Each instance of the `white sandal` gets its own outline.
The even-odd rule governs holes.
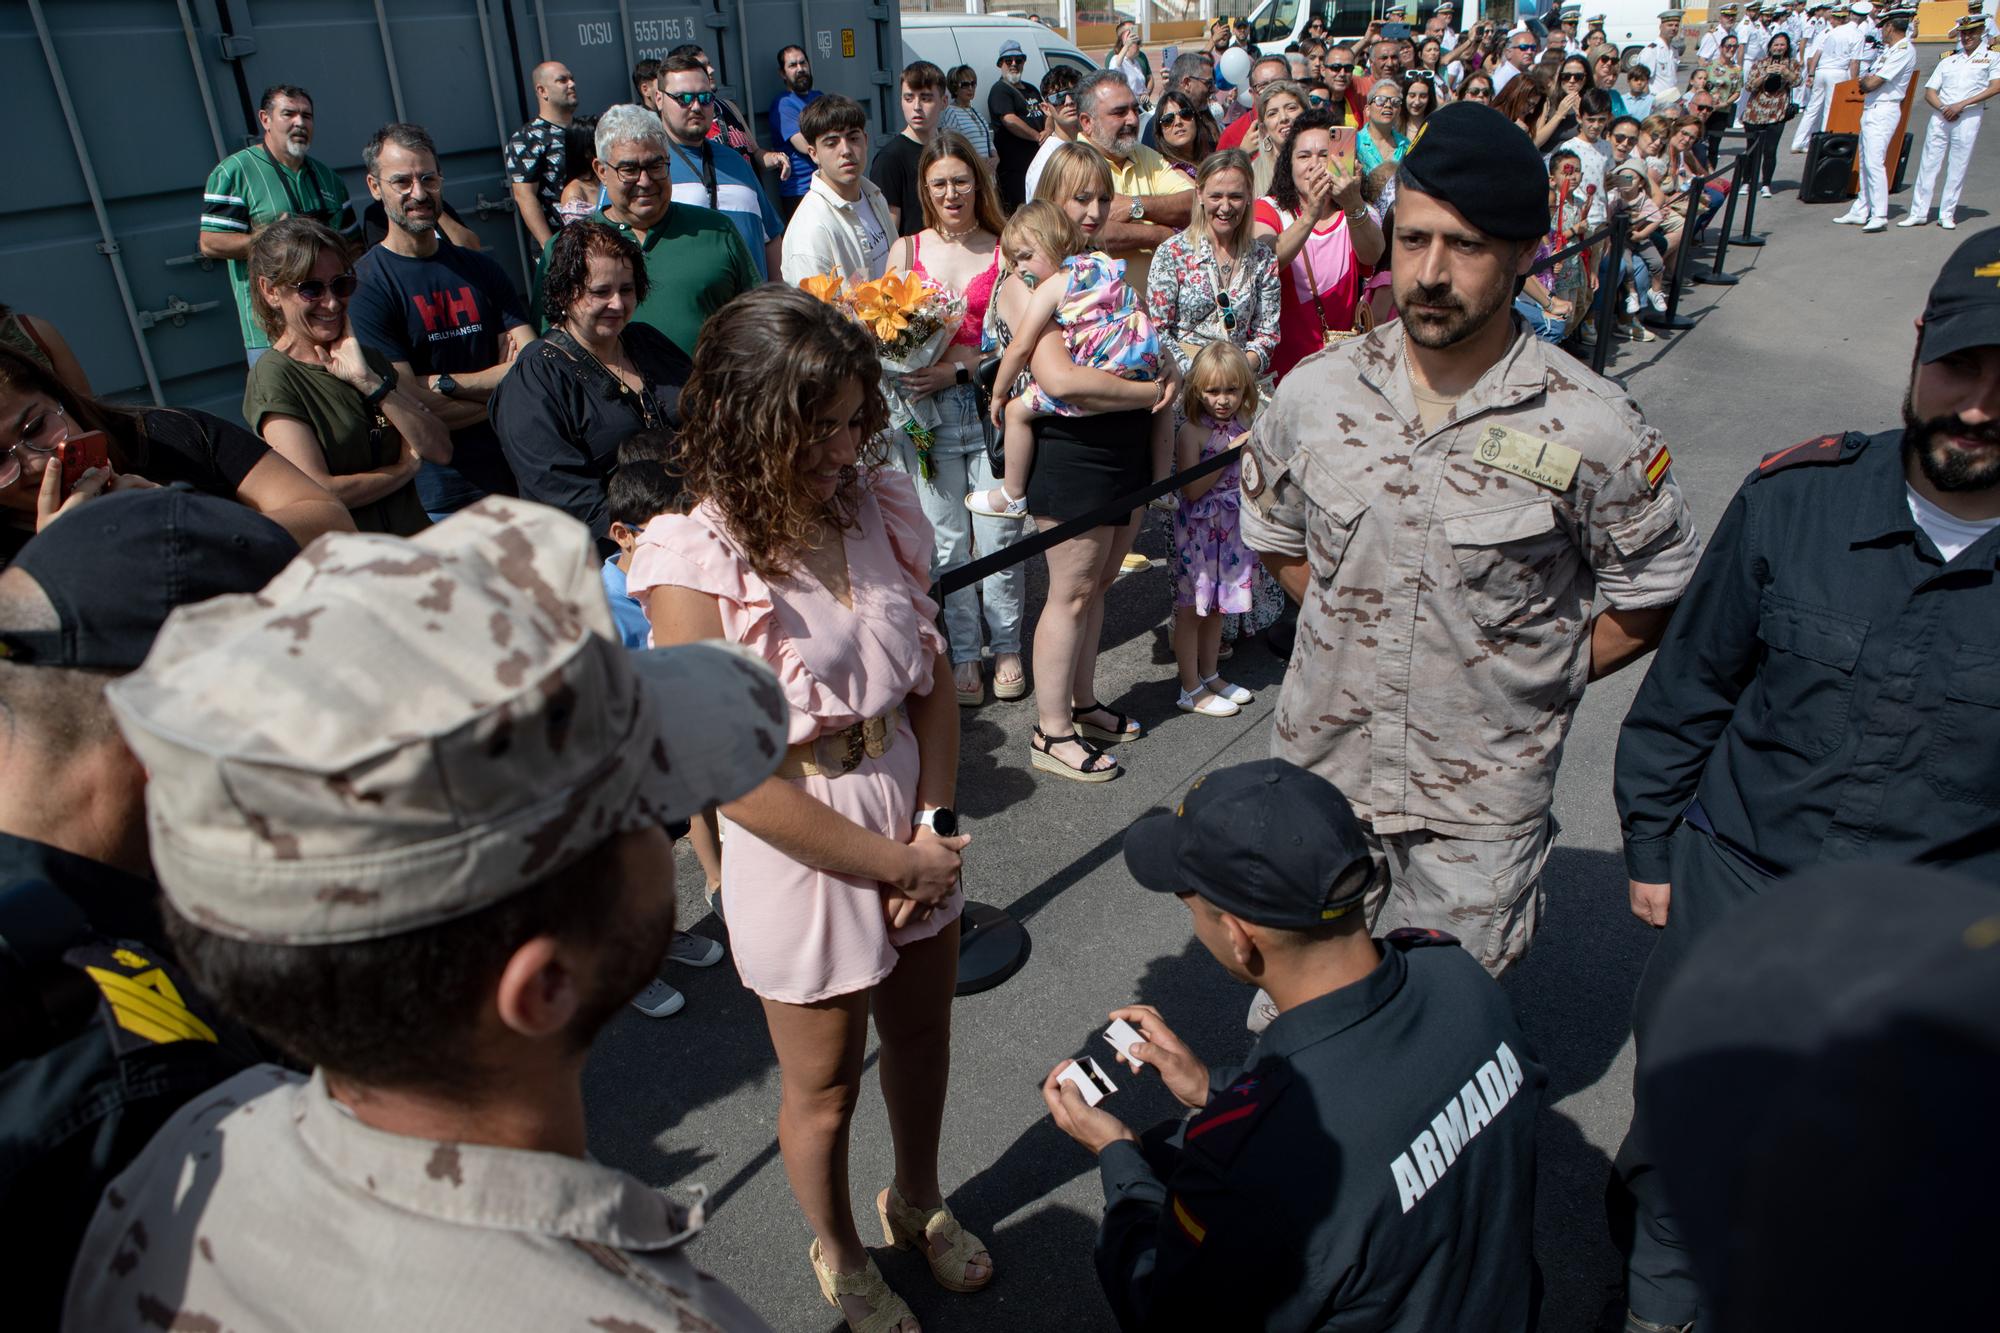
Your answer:
[[[965,508],[976,515],[1006,519],[1018,519],[1027,515],[1025,494],[1017,499],[1008,495],[1003,487],[996,486],[990,490],[978,490],[967,493],[963,502]]]
[[[1181,690],[1176,706],[1183,712],[1201,714],[1213,717],[1227,717],[1239,714],[1241,709],[1234,701],[1210,691],[1205,685],[1192,692]]]
[[[1246,705],[1255,701],[1255,695],[1248,689],[1222,680],[1219,674],[1203,678],[1203,685],[1211,693],[1238,705]]]

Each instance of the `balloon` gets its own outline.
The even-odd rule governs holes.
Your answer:
[[[1239,86],[1247,84],[1252,62],[1251,54],[1241,46],[1232,46],[1223,53],[1218,63],[1218,71],[1229,84]]]

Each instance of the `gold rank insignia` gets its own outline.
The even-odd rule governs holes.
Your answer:
[[[1536,438],[1500,425],[1491,425],[1484,430],[1474,450],[1475,457],[1482,463],[1561,493],[1572,485],[1581,456],[1578,450],[1546,440]]]

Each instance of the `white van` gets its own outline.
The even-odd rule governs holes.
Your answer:
[[[1052,64],[1070,64],[1082,74],[1098,68],[1098,62],[1082,53],[1065,34],[1028,19],[948,13],[901,13],[900,20],[905,64],[926,59],[946,71],[964,63],[979,75],[980,88],[974,104],[984,109],[986,93],[1000,74],[996,65],[1001,44],[1010,39],[1020,43],[1027,58],[1023,78],[1036,86]]]
[[[1261,54],[1281,54],[1286,46],[1302,37],[1307,21],[1316,13],[1327,21],[1329,32],[1338,39],[1350,40],[1362,34],[1371,19],[1379,18],[1394,0],[1332,0],[1320,5],[1311,0],[1258,0],[1248,15],[1252,40]],[[1456,27],[1461,31],[1481,18],[1484,10],[1483,0],[1458,0]],[[1412,27],[1420,32],[1436,9],[1436,0],[1404,0],[1407,9],[1413,10]],[[1524,11],[1531,7],[1532,0],[1524,0],[1516,7]]]

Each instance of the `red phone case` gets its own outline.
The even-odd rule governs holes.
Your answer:
[[[104,432],[92,431],[69,439],[62,446],[62,494],[65,499],[71,494],[84,473],[92,467],[108,467],[108,439]]]

